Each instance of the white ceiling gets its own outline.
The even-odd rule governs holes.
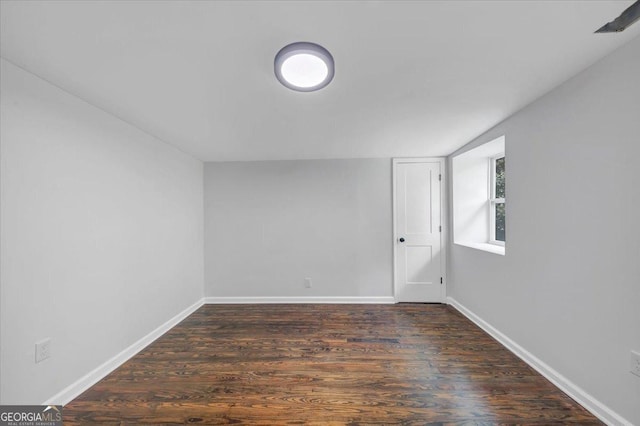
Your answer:
[[[594,30],[617,16],[633,1],[318,1],[191,1],[39,1],[1,1],[1,56],[192,155],[206,161],[411,156],[438,156],[448,154],[640,33],[640,23],[620,34],[593,34]],[[273,57],[282,46],[295,41],[315,41],[330,50],[336,61],[336,77],[326,89],[311,93],[294,92],[280,85],[273,74]]]

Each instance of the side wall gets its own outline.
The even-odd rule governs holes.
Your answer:
[[[327,298],[392,298],[392,184],[390,159],[365,159],[361,160],[327,160],[205,163],[205,295],[214,298],[294,298],[322,297]],[[314,286],[305,289],[304,278],[311,278]]]
[[[449,295],[590,395],[634,424],[640,424],[640,378],[630,373],[630,350],[640,350],[640,133],[640,39],[636,39],[519,112],[451,156],[506,134],[507,224],[506,257],[454,244],[450,245]]]
[[[202,298],[203,280],[203,224],[202,163],[3,60],[1,64],[1,146],[0,274],[1,404],[40,404]],[[34,358],[34,343],[45,338],[51,338],[51,358],[36,365]]]

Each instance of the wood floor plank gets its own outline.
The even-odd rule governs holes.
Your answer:
[[[65,424],[263,424],[388,424],[417,425],[573,424],[600,425],[598,420],[514,355],[452,308],[443,305],[399,304],[395,305],[205,305],[108,376],[66,406],[63,412]]]

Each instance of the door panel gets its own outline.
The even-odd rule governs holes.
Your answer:
[[[410,283],[420,283],[433,281],[430,275],[430,269],[432,261],[432,247],[408,246],[405,248],[406,252],[406,260],[407,282]]]
[[[430,176],[431,170],[425,166],[429,165],[415,163],[417,164],[402,165],[404,178],[403,186],[405,202],[403,228],[402,232],[406,235],[419,235],[432,232],[431,221]],[[429,174],[429,178],[424,177]]]
[[[394,162],[395,190],[394,196],[395,210],[394,224],[395,234],[395,296],[399,302],[442,302],[444,298],[441,281],[441,179],[441,161],[397,160]]]

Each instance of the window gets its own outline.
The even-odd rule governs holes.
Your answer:
[[[505,202],[506,140],[505,136],[501,136],[455,155],[451,158],[452,171],[453,240],[455,244],[500,255],[506,255],[505,208]]]
[[[504,154],[491,158],[491,174],[491,187],[489,205],[490,210],[489,214],[490,220],[490,235],[489,242],[493,244],[504,246],[506,238],[505,195],[506,195],[505,186],[505,169],[506,163]]]

